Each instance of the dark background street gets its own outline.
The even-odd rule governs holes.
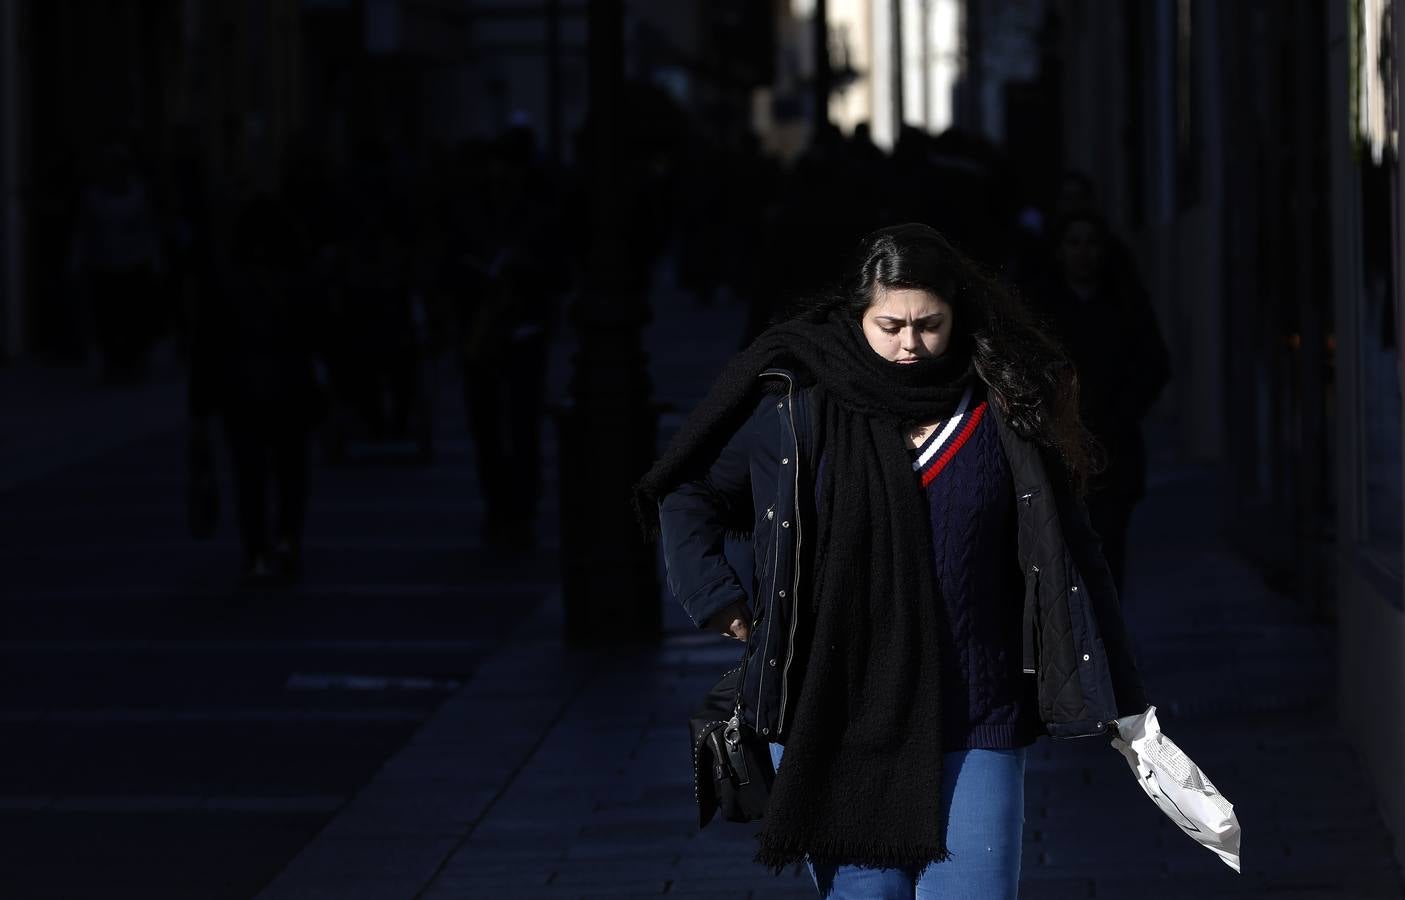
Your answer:
[[[397,456],[315,472],[320,502],[309,522],[308,579],[295,590],[238,591],[228,577],[227,559],[237,545],[227,520],[219,538],[193,549],[183,527],[181,432],[155,434],[27,481],[4,494],[3,569],[5,576],[4,682],[0,695],[5,765],[0,781],[0,880],[6,897],[250,897],[285,865],[474,670],[477,663],[556,587],[548,562],[539,578],[520,570],[496,578],[475,552],[478,500],[466,437],[449,414],[435,466],[414,465]]]
[[[630,509],[631,490],[731,359],[791,308],[833,289],[863,234],[905,221],[929,224],[1011,293],[1079,376],[1082,415],[1110,459],[1087,495],[1149,695],[1164,728],[1234,803],[1244,831],[1241,875],[1186,838],[1139,790],[1124,760],[1100,741],[1038,741],[1028,755],[1021,895],[1036,900],[1405,898],[1405,363],[1405,175],[1399,147],[1405,14],[1390,0],[0,0],[0,900],[422,900],[680,895],[715,898],[813,897],[815,885],[798,869],[774,877],[752,862],[756,826],[697,824],[686,720],[741,647],[690,622]],[[731,542],[728,558],[753,595],[747,546]]]

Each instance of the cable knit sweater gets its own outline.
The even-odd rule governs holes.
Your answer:
[[[1024,675],[1021,668],[1022,583],[1016,553],[1013,479],[986,401],[977,395],[966,398],[953,417],[935,428],[922,446],[912,451],[914,471],[928,499],[931,516],[935,572],[944,608],[941,637],[943,750],[1020,747],[1034,742],[1038,727],[1034,677]]]

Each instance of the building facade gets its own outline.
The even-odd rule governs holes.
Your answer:
[[[1397,858],[1405,860],[1405,665],[1405,590],[1402,586],[1402,399],[1401,314],[1405,307],[1405,232],[1400,214],[1405,207],[1405,169],[1400,158],[1399,125],[1405,83],[1398,54],[1405,45],[1405,11],[1398,0],[1332,0],[1328,52],[1331,97],[1332,292],[1338,324],[1339,381],[1335,399],[1339,413],[1334,434],[1338,447],[1333,475],[1337,491],[1337,612],[1339,651],[1339,707],[1342,721],[1378,784],[1381,807],[1395,835]]]
[[[1175,378],[1162,409],[1175,419],[1183,456],[1224,464],[1229,538],[1261,565],[1271,586],[1318,620],[1335,621],[1339,640],[1339,715],[1379,788],[1381,810],[1396,836],[1398,857],[1405,853],[1405,618],[1400,563],[1402,552],[1401,270],[1405,257],[1398,133],[1402,18],[1390,0],[1251,0],[1230,4],[1185,0],[1116,4],[1099,0],[1063,0],[1055,5],[1064,106],[1063,150],[1068,164],[1092,175],[1105,211],[1135,251],[1172,350]]]

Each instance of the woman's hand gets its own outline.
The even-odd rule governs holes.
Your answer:
[[[750,615],[749,611],[744,603],[734,603],[713,616],[707,623],[707,627],[711,630],[722,635],[746,642],[749,637],[750,625]]]

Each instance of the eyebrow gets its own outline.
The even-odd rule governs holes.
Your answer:
[[[906,324],[908,320],[892,316],[882,315],[884,316],[875,316],[875,321],[885,321],[897,324]],[[944,313],[936,313],[917,318],[911,321],[915,324],[923,323],[932,320],[943,318]]]

